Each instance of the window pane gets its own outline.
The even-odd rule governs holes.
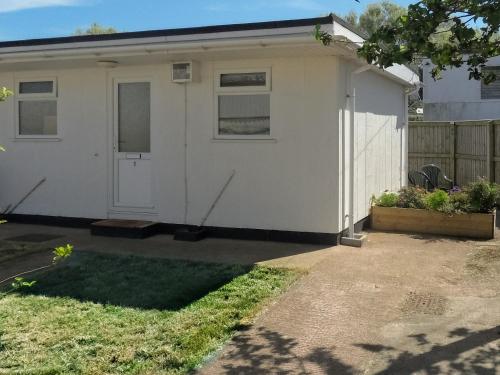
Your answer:
[[[223,95],[219,96],[219,135],[270,135],[270,94],[264,95]]]
[[[57,135],[57,102],[54,100],[41,100],[39,101],[19,101],[19,135]]]
[[[53,93],[53,88],[54,82],[52,81],[43,81],[39,82],[21,82],[19,85],[19,93],[22,94],[28,94]]]
[[[150,153],[150,83],[144,82],[135,82],[133,83],[120,83],[118,86],[118,126],[119,152],[125,152]]]
[[[266,72],[256,72],[254,73],[246,73],[224,74],[220,74],[220,87],[229,87],[258,86],[266,86]]]
[[[483,72],[491,72],[496,74],[497,79],[493,82],[487,85],[482,82],[481,91],[481,99],[500,99],[500,67],[496,66],[497,67],[488,67],[482,68]]]

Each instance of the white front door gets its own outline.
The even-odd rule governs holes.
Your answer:
[[[115,208],[149,210],[153,209],[151,143],[151,82],[143,80],[114,80],[114,125],[113,148],[114,152],[113,163],[114,168],[113,179],[113,204]]]

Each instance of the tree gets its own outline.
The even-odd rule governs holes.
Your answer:
[[[459,67],[467,65],[470,79],[482,80],[487,84],[495,80],[496,76],[492,71],[481,71],[489,58],[500,55],[500,40],[498,36],[500,20],[500,0],[422,0],[409,6],[407,14],[400,17],[394,24],[382,25],[372,34],[359,50],[359,55],[366,59],[368,63],[373,63],[383,68],[388,67],[396,63],[401,64],[410,63],[419,57],[429,57],[434,65],[432,72],[433,78],[439,78],[442,71],[452,67]],[[440,34],[447,34],[444,39]]]
[[[94,35],[109,34],[113,34],[118,32],[115,28],[111,27],[106,27],[101,25],[97,23],[92,23],[90,27],[86,29],[83,29],[79,28],[75,31],[75,35]]]
[[[396,24],[399,18],[407,13],[407,9],[396,4],[390,1],[383,1],[378,3],[369,4],[361,15],[358,17],[355,12],[351,11],[344,19],[348,22],[352,24],[360,30],[368,35],[372,35],[376,30],[383,26],[392,26]]]

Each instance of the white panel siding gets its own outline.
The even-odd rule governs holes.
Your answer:
[[[385,190],[398,190],[402,184],[401,178],[402,146],[404,139],[403,129],[405,120],[404,87],[388,80],[372,72],[365,72],[354,76],[353,84],[356,90],[355,143],[355,222],[360,220],[369,215],[370,200],[373,195],[378,195]]]
[[[338,175],[338,99],[335,91],[337,59],[333,57],[292,58],[201,63],[201,82],[187,85],[188,153],[187,165],[189,186],[188,224],[199,224],[232,170],[237,174],[206,224],[213,226],[338,233]],[[6,146],[8,152],[0,154],[0,210],[15,203],[44,176],[48,181],[18,208],[17,213],[76,217],[104,218],[108,216],[111,167],[111,124],[107,109],[110,102],[109,88],[110,76],[105,69],[89,68],[0,74],[0,86],[13,87],[14,81],[25,77],[57,77],[59,89],[58,118],[61,141],[14,141],[14,103],[12,99],[0,105],[0,143]],[[152,80],[151,103],[152,167],[154,176],[153,191],[157,205],[159,222],[182,223],[184,216],[184,86],[169,81],[169,64],[160,65],[119,67],[110,72],[115,77],[140,79],[147,78]],[[272,68],[271,119],[271,136],[275,141],[217,141],[213,139],[216,119],[212,72],[217,69],[258,68]]]

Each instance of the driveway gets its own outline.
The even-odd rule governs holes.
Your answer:
[[[370,233],[368,245],[361,249],[338,247],[332,249],[330,255],[311,269],[310,273],[276,303],[260,316],[254,326],[239,335],[199,373],[206,374],[496,374],[500,373],[500,246],[494,242],[474,242],[394,234]]]

